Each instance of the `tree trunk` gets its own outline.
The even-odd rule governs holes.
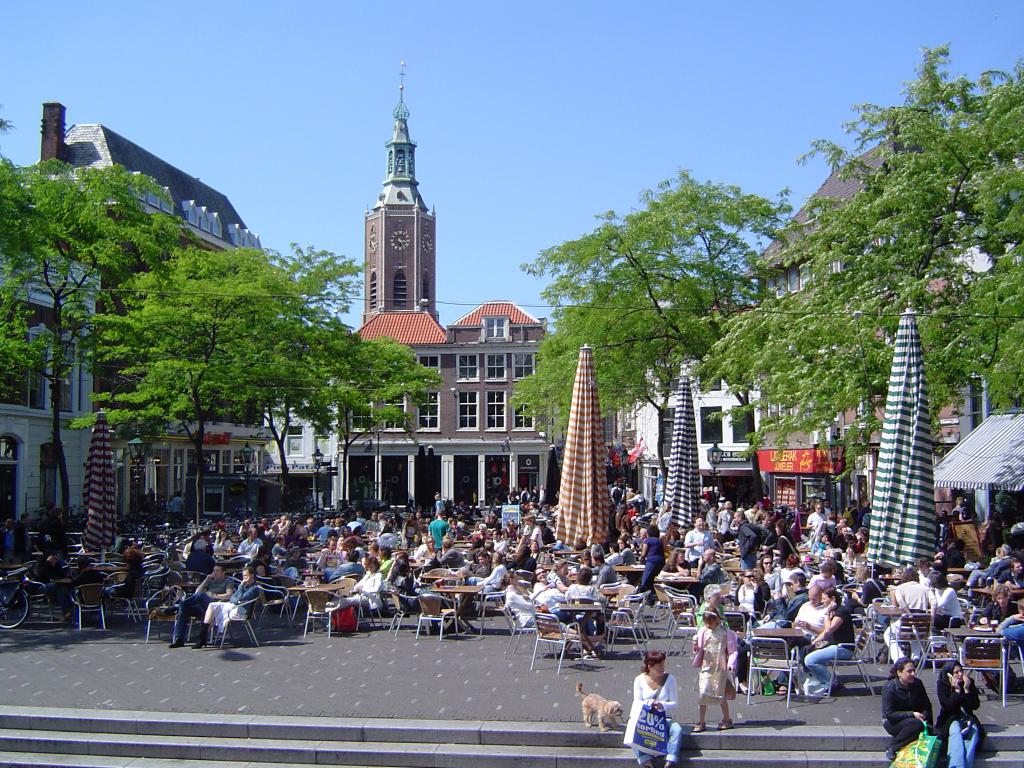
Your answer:
[[[341,458],[342,462],[341,473],[341,494],[345,503],[351,503],[350,492],[348,485],[348,466],[349,442],[342,440],[342,451]]]
[[[53,454],[57,467],[60,484],[60,491],[61,505],[64,510],[70,510],[70,484],[65,453],[62,438],[62,431],[60,415],[60,406],[64,384],[63,377],[57,375],[55,368],[50,371],[54,374],[49,378],[50,390],[51,420],[51,441],[53,449]]]

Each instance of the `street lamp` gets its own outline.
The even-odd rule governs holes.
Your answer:
[[[148,450],[148,444],[137,436],[127,442],[131,466],[131,478],[132,496],[130,509],[136,513],[140,511],[142,494],[139,489],[140,481],[144,481],[144,464]]]
[[[839,506],[838,489],[839,481],[841,453],[841,444],[834,432],[830,430],[828,442],[829,460],[830,461],[829,470],[832,486],[832,504],[834,510]]]
[[[318,445],[313,454],[313,460],[315,473],[314,478],[313,492],[315,509],[319,510],[320,506],[319,499],[319,474],[323,465],[324,455]]]
[[[707,451],[707,457],[711,468],[711,472],[714,484],[716,496],[721,496],[718,481],[719,474],[718,465],[724,460],[724,452],[716,441]]]
[[[255,451],[247,441],[244,446],[240,451],[240,457],[242,461],[245,480],[245,492],[246,514],[247,518],[251,513],[250,480],[251,470],[251,466],[255,453]]]

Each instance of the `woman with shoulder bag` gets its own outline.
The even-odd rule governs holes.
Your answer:
[[[626,728],[625,746],[632,746],[629,739],[641,714],[642,708],[646,704],[670,717],[676,709],[678,701],[678,690],[675,677],[665,671],[666,653],[659,651],[647,651],[644,656],[642,673],[636,676],[633,686],[633,700]],[[670,768],[677,765],[682,732],[680,725],[670,718],[665,767]],[[653,755],[647,754],[633,747],[639,766],[649,766],[653,765]]]
[[[985,731],[974,712],[980,705],[979,693],[972,678],[965,674],[959,662],[950,660],[940,670],[937,689],[940,710],[936,726],[937,734],[945,743],[949,768],[972,768],[975,754],[985,736]]]
[[[703,626],[696,634],[693,645],[693,667],[698,670],[699,720],[692,732],[699,733],[706,730],[705,716],[709,703],[721,706],[722,718],[717,730],[727,730],[733,727],[728,702],[736,697],[735,675],[738,661],[738,638],[736,633],[726,627],[718,614],[712,610],[703,614]]]

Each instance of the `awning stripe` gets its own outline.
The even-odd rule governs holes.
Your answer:
[[[956,445],[935,467],[935,485],[942,488],[1017,491],[1024,490],[1024,413],[991,415]]]

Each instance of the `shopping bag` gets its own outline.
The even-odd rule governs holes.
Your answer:
[[[358,615],[355,606],[347,606],[333,612],[331,617],[332,625],[332,631],[349,633],[356,632],[358,627]]]
[[[627,746],[631,746],[644,753],[656,756],[666,755],[669,727],[669,720],[663,711],[655,709],[648,704],[644,704],[635,722],[631,722],[627,727],[627,731],[624,741]]]
[[[919,735],[918,739],[900,750],[890,768],[934,768],[938,760],[940,751],[940,744],[937,736],[930,732],[930,729],[926,726],[924,731]]]

